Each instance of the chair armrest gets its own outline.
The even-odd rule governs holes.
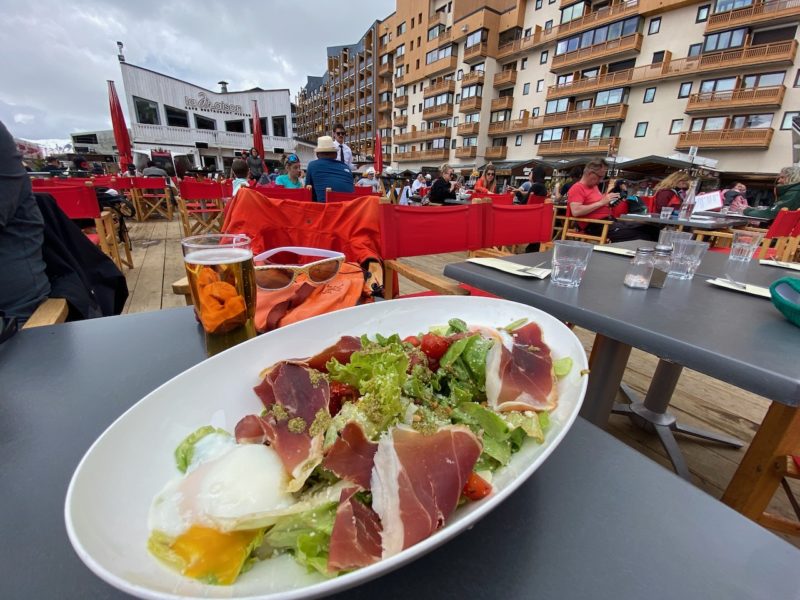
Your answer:
[[[441,276],[429,273],[407,264],[394,260],[385,260],[384,265],[388,271],[394,271],[415,283],[439,294],[448,295],[468,295],[468,291],[462,288],[456,283]],[[391,276],[387,271],[386,278],[387,280]]]
[[[44,302],[39,305],[32,315],[27,321],[23,327],[23,329],[55,324],[64,322],[68,315],[68,308],[67,301],[62,298],[47,298]]]

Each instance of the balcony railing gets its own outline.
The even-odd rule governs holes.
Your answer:
[[[623,53],[632,53],[640,51],[643,40],[643,35],[638,33],[611,40],[569,52],[553,57],[552,66],[552,70],[570,68],[619,55]]]
[[[551,156],[585,154],[608,154],[610,150],[615,150],[619,145],[619,137],[611,137],[609,138],[595,138],[591,139],[541,142],[538,147],[538,152],[540,156]]]
[[[455,81],[451,79],[452,80],[443,80],[429,86],[425,88],[423,95],[425,98],[443,93],[451,92],[455,92]]]
[[[425,70],[426,76],[429,77],[442,73],[455,70],[457,66],[458,62],[457,56],[450,55],[452,56],[445,57],[426,65]]]
[[[392,123],[390,119],[379,119],[378,122],[378,128],[381,129],[388,129],[392,127]]]
[[[399,144],[419,141],[423,141],[440,138],[445,138],[450,139],[452,131],[450,127],[435,127],[435,128],[423,130],[416,130],[402,134],[396,135],[396,140]]]
[[[476,135],[479,133],[480,122],[471,122],[469,123],[463,123],[458,125],[457,130],[457,135],[461,136]]]
[[[549,86],[546,97],[547,100],[588,93],[623,86],[627,86],[706,72],[726,70],[737,70],[743,67],[780,63],[791,64],[795,56],[798,44],[797,40],[792,40],[703,54],[699,56],[673,60],[668,57],[661,63],[646,65],[612,73],[604,74],[594,78],[586,78],[558,86]]]
[[[689,98],[685,112],[689,113],[702,111],[725,110],[736,108],[763,107],[780,107],[786,90],[784,85],[766,87],[692,94]]]
[[[522,119],[501,121],[490,123],[488,127],[488,134],[495,137],[506,134],[515,133],[520,133],[532,131],[536,129],[542,129],[542,117],[528,117]]]
[[[706,23],[706,34],[739,26],[750,26],[765,23],[778,23],[792,20],[796,21],[800,15],[800,0],[772,0],[764,2],[756,2],[751,6],[725,12],[710,15]]]
[[[194,142],[207,142],[210,148],[227,148],[240,149],[252,145],[253,137],[252,133],[241,133],[215,130],[197,129],[169,126],[151,125],[132,123],[133,142],[167,145],[176,144],[194,147]],[[279,147],[291,152],[295,150],[296,144],[292,138],[264,135],[263,137],[265,147]]]
[[[395,97],[394,102],[395,108],[406,108],[408,105],[408,95],[405,95],[401,96]]]
[[[377,107],[377,111],[380,113],[387,112],[391,112],[392,108],[392,105],[390,101],[383,101],[378,103]]]
[[[460,112],[465,113],[475,112],[480,111],[482,104],[482,98],[479,96],[473,96],[466,99],[462,99],[460,103]]]
[[[617,105],[604,106],[583,110],[551,114],[541,117],[542,128],[557,127],[582,124],[588,124],[600,122],[620,121],[625,119],[628,107],[623,104],[615,104]]]
[[[464,48],[463,61],[468,62],[480,60],[486,58],[488,55],[488,45],[485,41],[480,43]]]
[[[511,109],[513,106],[513,96],[506,96],[498,98],[492,100],[490,109],[493,113],[495,111]]]
[[[455,157],[461,159],[475,158],[477,155],[477,146],[470,146],[468,147],[460,147],[455,150]]]
[[[392,155],[393,160],[400,162],[407,161],[436,160],[445,161],[449,159],[449,149],[436,149],[434,150],[429,150],[405,152],[399,152]]]
[[[511,86],[515,85],[517,77],[517,71],[512,69],[499,72],[494,75],[493,82],[493,88],[502,88]]]
[[[392,60],[387,63],[383,63],[379,64],[377,73],[379,77],[384,77],[388,78],[392,76],[394,72],[394,66]]]
[[[443,104],[425,108],[423,110],[423,119],[427,119],[444,118],[452,116],[453,112],[453,104],[447,103],[448,104]]]
[[[394,118],[394,126],[399,127],[405,127],[407,126],[407,122],[408,120],[407,115],[401,115]]]
[[[484,71],[480,70],[476,70],[464,74],[461,84],[462,88],[468,85],[481,83],[484,81],[485,75]]]
[[[505,159],[507,155],[508,147],[506,146],[491,146],[486,148],[484,157],[488,160],[490,159],[497,160]]]
[[[676,145],[677,150],[696,146],[701,149],[737,149],[741,148],[768,149],[774,132],[772,128],[755,128],[751,129],[725,129],[713,131],[683,132],[679,135],[679,139]]]
[[[638,14],[639,6],[638,0],[629,0],[616,3],[587,14],[580,18],[560,25],[555,28],[557,38],[568,34],[574,34],[615,21],[630,15]]]

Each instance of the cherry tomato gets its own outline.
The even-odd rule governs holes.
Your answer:
[[[438,362],[446,352],[452,341],[445,337],[431,333],[427,333],[422,336],[420,348],[426,355],[430,359],[434,360]]]
[[[462,493],[467,499],[475,501],[483,498],[490,494],[492,490],[492,486],[476,473],[471,472]]]
[[[416,336],[409,336],[402,340],[416,347],[420,346],[420,341],[418,337]]]
[[[329,386],[330,392],[329,411],[331,416],[335,416],[340,411],[342,406],[345,401],[350,401],[355,400],[359,397],[358,390],[354,387],[347,384],[335,381],[330,381]]]

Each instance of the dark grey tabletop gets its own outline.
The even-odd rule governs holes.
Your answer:
[[[500,508],[452,542],[407,567],[341,595],[349,599],[396,598],[586,598],[619,600],[649,598],[791,599],[800,595],[800,551],[579,418],[568,436],[540,470]],[[25,330],[0,347],[0,418],[3,459],[0,471],[5,490],[0,533],[5,543],[0,551],[0,598],[92,599],[125,597],[92,574],[73,552],[64,530],[63,507],[66,489],[74,468],[93,441],[126,409],[158,385],[204,358],[201,337],[190,309],[186,308]]]
[[[790,324],[767,299],[713,286],[706,279],[724,275],[725,255],[707,252],[693,281],[669,280],[663,289],[633,290],[622,284],[629,262],[627,257],[593,251],[581,287],[565,288],[552,285],[549,280],[526,279],[467,262],[446,265],[444,275],[505,298],[537,307],[555,316],[629,345],[715,377],[790,406],[800,406],[800,370],[797,357],[800,350],[800,329]],[[747,283],[764,286],[781,277],[795,275],[793,271],[760,265],[754,260],[747,275]],[[532,266],[551,258],[550,252],[510,257],[513,262]],[[625,242],[622,247],[635,248],[638,242]],[[653,245],[640,241],[637,245]]]
[[[700,219],[702,220],[680,219],[676,217],[668,219],[663,219],[657,214],[637,215],[639,214],[624,214],[617,217],[617,220],[630,222],[646,223],[669,226],[676,226],[680,225],[696,229],[712,230],[719,229],[726,229],[742,222],[740,219],[716,218],[710,220]]]

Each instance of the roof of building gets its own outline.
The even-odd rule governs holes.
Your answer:
[[[195,83],[189,82],[176,77],[159,72],[127,62],[120,62],[121,66],[126,66],[155,74],[159,76],[190,85],[213,94],[220,95],[224,93],[217,90],[211,90]],[[223,92],[226,94],[233,94],[255,92],[284,92],[291,93],[288,88],[265,89],[258,87],[247,90],[242,90]]]

